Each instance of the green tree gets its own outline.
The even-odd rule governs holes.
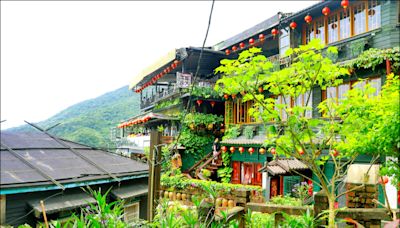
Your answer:
[[[317,87],[324,90],[328,87],[340,85],[349,73],[347,69],[334,64],[329,57],[337,55],[337,49],[333,47],[324,48],[319,40],[313,40],[307,45],[287,50],[286,55],[290,57],[291,65],[278,71],[273,71],[273,65],[261,52],[260,48],[252,48],[241,53],[237,59],[221,61],[221,66],[216,69],[216,73],[222,73],[223,77],[217,82],[215,89],[221,93],[229,94],[246,91],[243,101],[254,100],[254,107],[249,111],[254,117],[262,120],[268,127],[266,144],[276,148],[277,155],[283,155],[296,158],[304,162],[312,171],[319,181],[313,184],[320,186],[327,196],[329,205],[328,226],[334,228],[335,220],[335,203],[336,199],[347,192],[337,193],[337,182],[343,179],[346,174],[347,168],[361,152],[355,149],[344,150],[339,153],[338,148],[342,148],[344,142],[352,137],[351,124],[356,121],[355,116],[345,114],[345,107],[351,109],[352,105],[360,104],[350,100],[345,103],[329,99],[323,102],[317,108],[324,118],[306,119],[306,113],[312,111],[310,106],[312,95],[312,90]],[[328,178],[324,171],[324,165],[330,161],[334,167],[332,177]],[[291,99],[302,97],[304,104],[300,105],[291,105]],[[260,86],[265,92],[259,91]],[[278,97],[281,102],[277,102]]]

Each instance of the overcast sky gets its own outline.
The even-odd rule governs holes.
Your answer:
[[[8,120],[1,124],[1,130],[23,124],[23,120],[34,122],[44,120],[78,102],[95,97],[129,84],[132,78],[142,70],[172,49],[188,46],[201,46],[205,35],[212,1],[97,1],[46,1],[40,2],[26,1],[1,1],[1,120]],[[229,38],[257,24],[279,12],[295,12],[317,3],[310,1],[217,1],[215,3],[208,39],[206,45],[210,46]]]

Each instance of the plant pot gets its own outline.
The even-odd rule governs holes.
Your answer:
[[[222,205],[222,198],[217,198],[216,201],[216,207],[221,207]]]
[[[164,193],[164,198],[169,198],[169,193],[170,192],[166,191]]]
[[[174,193],[173,192],[169,192],[169,199],[172,200],[173,200],[174,196]]]
[[[184,193],[182,193],[181,196],[182,201],[186,201],[187,198],[185,197],[188,196]]]
[[[236,205],[234,205],[234,201],[233,200],[229,200],[228,203],[228,208],[232,208]]]
[[[176,200],[181,200],[181,193],[177,193],[176,196]]]
[[[227,207],[228,205],[228,200],[224,198],[223,200],[222,198],[222,207]]]

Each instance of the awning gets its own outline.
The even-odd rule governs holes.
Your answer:
[[[259,172],[267,172],[271,174],[272,175],[284,175],[293,171],[297,171],[308,170],[308,166],[301,161],[295,158],[279,158],[270,162],[259,170]]]
[[[111,194],[118,199],[127,199],[135,197],[137,197],[148,194],[148,184],[146,183],[134,183],[134,184],[119,186],[121,187],[117,188],[111,190]]]
[[[117,126],[118,128],[122,128],[131,126],[148,122],[148,121],[161,120],[179,120],[179,118],[158,113],[154,113],[150,112],[151,113],[142,114],[132,118],[122,123]]]
[[[59,195],[48,199],[44,201],[45,210],[47,214],[55,213],[61,211],[66,211],[87,205],[90,203],[96,203],[96,201],[93,197],[88,194],[84,192],[80,192],[78,193],[74,193]],[[33,208],[36,217],[40,217],[42,213],[42,208],[39,201],[44,199],[34,199],[27,202]],[[42,197],[45,198],[47,197]]]
[[[150,66],[146,68],[140,73],[136,76],[134,77],[130,84],[129,89],[131,89],[133,88],[148,75],[152,73],[162,67],[176,59],[176,49],[173,49],[164,56],[160,58],[160,59]]]

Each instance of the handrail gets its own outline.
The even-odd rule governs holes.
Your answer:
[[[196,177],[200,171],[211,162],[214,160],[214,156],[213,156],[210,158],[204,163],[199,167],[196,169]],[[218,154],[217,153],[215,157],[218,157],[220,155],[221,151],[219,151]],[[211,153],[213,153],[212,151]]]
[[[196,163],[188,170],[186,171],[189,173],[191,172],[205,160],[212,155],[213,152],[211,152],[205,156],[200,160]]]

